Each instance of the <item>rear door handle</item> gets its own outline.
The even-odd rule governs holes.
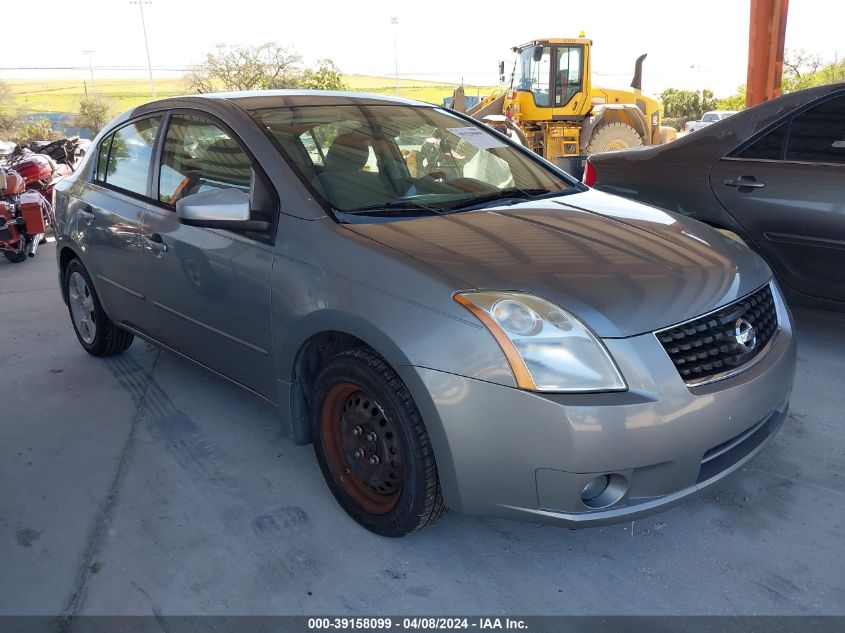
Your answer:
[[[765,187],[765,183],[759,182],[752,176],[743,176],[738,179],[727,179],[724,181],[724,185],[732,187],[753,189],[754,188],[761,188]]]
[[[88,204],[82,204],[78,209],[78,213],[83,219],[87,225],[91,225],[95,218],[94,210],[92,206]]]
[[[152,235],[142,237],[146,248],[148,248],[154,255],[159,256],[167,252],[168,248],[161,235],[157,233],[150,234]]]

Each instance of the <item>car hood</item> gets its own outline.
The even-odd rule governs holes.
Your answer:
[[[559,197],[442,216],[396,221],[344,225],[351,230],[430,265],[455,278],[457,289],[514,290],[538,294],[577,315],[602,338],[626,337],[660,329],[696,317],[754,291],[772,276],[764,261],[744,246],[692,219],[593,190]]]

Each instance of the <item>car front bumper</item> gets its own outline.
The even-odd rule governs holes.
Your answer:
[[[744,371],[724,380],[697,387],[687,387],[654,334],[604,341],[629,383],[628,392],[591,394],[539,394],[424,368],[407,366],[398,368],[415,399],[428,428],[447,505],[455,511],[580,527],[625,521],[669,507],[719,481],[754,457],[772,438],[786,417],[794,375],[796,351],[788,310],[777,295],[780,329],[764,357]],[[607,474],[624,489],[617,501],[604,507],[589,508],[580,496],[589,481]]]

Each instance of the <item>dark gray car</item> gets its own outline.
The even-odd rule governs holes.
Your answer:
[[[584,180],[599,189],[682,213],[736,234],[769,261],[790,299],[796,303],[845,312],[845,186],[845,84],[840,83],[793,93],[739,113],[665,146],[591,156]]]
[[[97,357],[125,351],[137,335],[200,364],[278,406],[284,428],[296,444],[312,443],[329,487],[350,516],[377,533],[397,537],[435,521],[448,508],[464,512],[581,526],[628,520],[676,503],[739,468],[771,439],[786,415],[795,366],[795,348],[788,310],[765,262],[747,248],[694,220],[591,190],[489,128],[452,112],[421,103],[340,93],[262,92],[175,98],[153,102],[120,116],[99,135],[85,165],[57,187],[59,277],[73,326],[83,348]]]

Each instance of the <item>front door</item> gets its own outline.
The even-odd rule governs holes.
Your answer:
[[[275,399],[275,379],[271,350],[271,275],[274,257],[273,246],[258,236],[182,224],[176,216],[175,205],[182,197],[216,188],[237,188],[250,192],[253,175],[252,160],[231,133],[210,119],[198,115],[172,114],[164,132],[158,179],[154,178],[158,204],[151,204],[145,216],[142,240],[147,258],[148,293],[152,303],[147,329],[159,341],[268,398]]]
[[[84,249],[85,264],[90,272],[99,296],[109,316],[115,321],[137,326],[143,319],[145,297],[142,289],[144,282],[140,273],[142,267],[141,228],[145,211],[152,151],[161,122],[161,117],[150,117],[134,121],[120,128],[101,142],[90,180],[85,185],[79,200],[72,203],[76,207],[77,227]]]
[[[845,200],[845,96],[839,96],[822,102],[786,121],[734,155],[722,159],[711,170],[710,179],[713,190],[720,202],[757,242],[772,265],[781,281],[795,291],[820,298],[845,301]]]

